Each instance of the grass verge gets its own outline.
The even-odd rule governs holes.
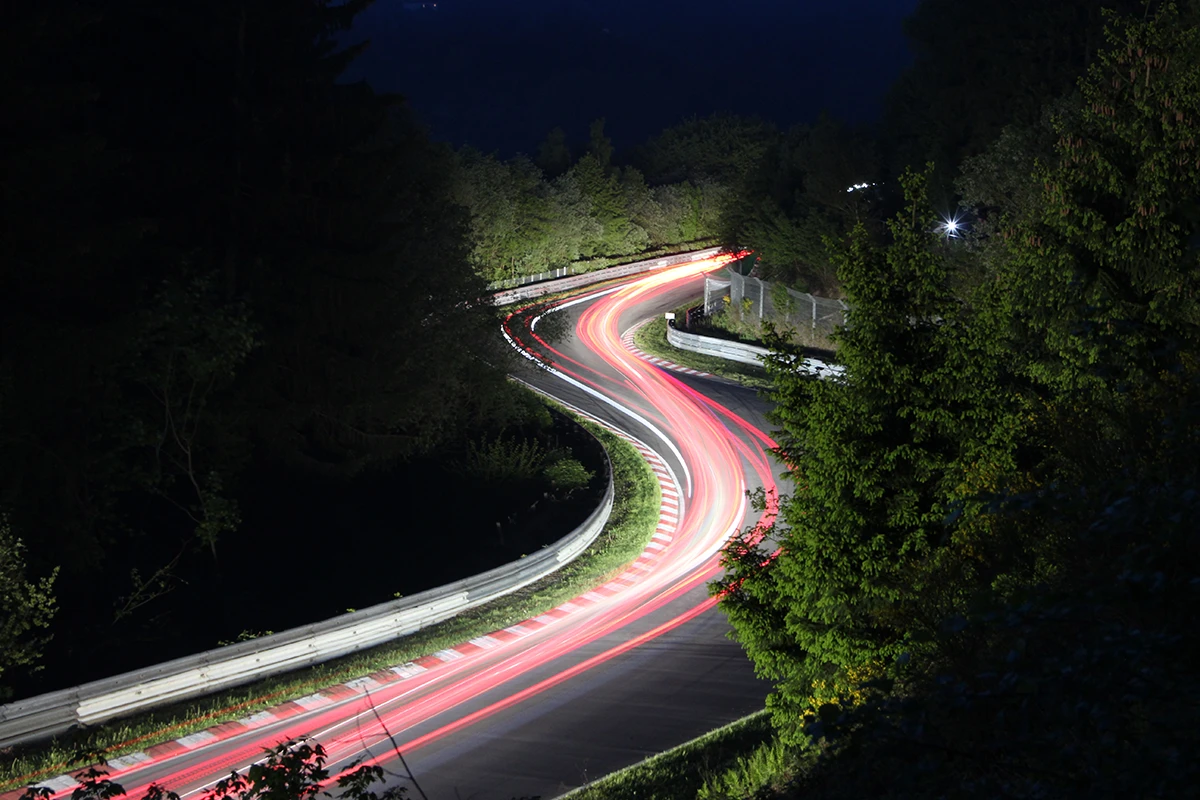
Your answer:
[[[750,365],[680,349],[669,344],[666,339],[667,321],[659,316],[642,326],[635,334],[635,344],[646,353],[674,362],[683,366],[720,376],[737,382],[748,387],[759,389],[768,389],[772,386],[764,369]]]
[[[562,796],[561,800],[629,800],[649,798],[656,800],[694,800],[706,785],[733,770],[771,742],[774,736],[768,711],[764,710],[748,716],[625,769],[614,773]]]
[[[631,444],[587,420],[580,423],[600,439],[612,460],[616,499],[608,524],[586,552],[555,573],[519,591],[391,643],[302,670],[103,725],[58,737],[49,743],[0,751],[0,792],[21,787],[40,779],[78,769],[95,762],[98,754],[109,759],[217,725],[348,680],[403,663],[536,616],[605,582],[638,556],[650,540],[658,520],[661,499],[658,481]]]

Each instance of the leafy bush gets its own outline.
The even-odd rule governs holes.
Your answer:
[[[573,458],[564,458],[546,467],[543,473],[545,477],[555,489],[569,492],[586,487],[595,474],[586,469],[581,462]]]
[[[490,440],[485,436],[478,441],[468,442],[466,456],[456,464],[457,471],[465,477],[487,483],[519,483],[535,479],[546,461],[546,452],[537,440],[509,438],[502,435]]]
[[[760,745],[747,756],[738,757],[734,765],[706,782],[697,794],[697,800],[721,800],[755,797],[765,793],[775,793],[790,782],[796,770],[795,755],[776,738]]]

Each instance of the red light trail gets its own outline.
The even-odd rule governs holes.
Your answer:
[[[660,528],[650,546],[621,576],[539,617],[429,657],[294,701],[256,724],[252,716],[237,726],[224,725],[119,761],[109,776],[137,798],[151,782],[190,796],[261,757],[263,749],[283,740],[309,736],[325,745],[331,766],[361,758],[378,763],[392,758],[389,733],[407,754],[553,688],[676,628],[715,606],[712,598],[673,613],[667,621],[647,627],[648,618],[717,576],[719,549],[745,524],[750,481],[774,491],[775,481],[765,449],[774,445],[767,434],[672,374],[638,358],[623,346],[618,322],[730,259],[718,258],[676,266],[578,299],[558,301],[558,308],[584,304],[574,331],[586,354],[569,355],[540,339],[532,312],[514,314],[504,322],[505,333],[515,345],[550,363],[538,387],[554,396],[557,377],[595,401],[595,413],[635,423],[619,424],[663,457],[664,502]],[[603,648],[598,654],[581,659],[580,649],[588,644]],[[63,796],[71,791],[60,782],[42,781]],[[538,314],[565,312],[541,306]]]

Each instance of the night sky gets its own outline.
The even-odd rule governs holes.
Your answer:
[[[371,47],[352,68],[350,78],[366,77],[375,88],[404,94],[437,139],[502,153],[533,152],[550,128],[562,126],[572,141],[585,141],[589,121],[603,115],[617,147],[633,145],[688,116],[724,112],[761,116],[784,126],[812,120],[824,109],[846,120],[867,121],[879,115],[883,93],[909,60],[901,24],[919,0],[439,0],[436,11],[410,11],[401,0],[380,0],[356,22],[355,37],[371,39]]]

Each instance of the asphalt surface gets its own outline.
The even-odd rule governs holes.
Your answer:
[[[245,769],[267,746],[309,735],[325,745],[333,772],[357,760],[384,766],[390,785],[409,786],[409,797],[418,796],[392,746],[397,744],[426,798],[476,798],[553,797],[760,709],[770,687],[755,677],[706,588],[719,573],[718,551],[729,535],[758,521],[745,492],[775,482],[779,468],[764,455],[767,405],[753,391],[720,379],[693,378],[653,366],[624,349],[619,337],[631,326],[699,294],[709,264],[668,269],[571,303],[557,314],[569,315],[571,336],[559,343],[539,341],[529,318],[512,319],[511,336],[552,359],[551,371],[528,365],[519,378],[639,439],[666,463],[659,476],[665,495],[656,538],[630,567],[608,583],[537,618],[393,670],[334,687],[243,720],[176,740],[127,758],[110,776],[137,799],[153,781],[191,800],[236,769]],[[55,786],[55,796],[67,796],[70,788]]]
[[[550,798],[677,745],[762,708],[770,684],[757,679],[741,647],[728,638],[729,626],[721,612],[712,609],[682,626],[568,682],[541,699],[474,726],[466,733],[420,750],[407,760],[428,797],[486,800],[532,796]],[[531,366],[519,376],[543,390],[632,433],[657,449],[680,473],[682,465],[645,426],[573,386]],[[765,416],[769,405],[752,389],[721,379],[707,379],[672,373],[671,377],[713,399],[764,431],[771,430]],[[619,332],[674,308],[703,292],[703,277],[693,278],[619,316]],[[606,375],[612,372],[580,339],[574,337],[555,346],[563,355]],[[649,618],[655,625],[707,597],[706,589],[700,587]],[[630,385],[613,392],[632,405],[642,405],[643,398]],[[570,329],[574,331],[589,302],[558,312],[571,317]],[[742,525],[751,525],[758,515],[747,511]],[[565,359],[555,359],[555,365],[566,366]],[[749,475],[751,489],[760,484]]]

